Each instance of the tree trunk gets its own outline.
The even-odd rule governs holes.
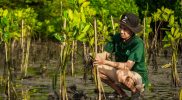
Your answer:
[[[22,27],[21,38],[21,42],[20,40],[21,44],[21,66],[20,64],[21,68],[21,73],[23,74],[24,60],[25,56],[24,55],[25,50],[24,49],[24,20],[22,20]]]
[[[74,49],[75,45],[75,41],[73,39],[72,43],[72,47],[71,56],[71,74],[73,77],[74,73],[74,57],[75,47]]]
[[[26,50],[24,64],[24,76],[28,75],[27,74],[27,70],[29,61],[29,52],[30,48],[31,38],[30,36],[27,37]],[[29,32],[29,34],[30,34],[30,33]]]
[[[152,41],[150,49],[149,54],[148,62],[150,63],[150,57],[152,57],[153,68],[156,72],[158,70],[157,59],[157,48],[158,50],[157,45],[158,31],[162,23],[161,21],[157,27],[156,22],[155,24],[155,28],[154,37]]]
[[[176,59],[178,55],[177,54],[177,47],[175,48],[173,48],[172,57],[172,62],[171,73],[172,77],[171,75],[172,79],[172,82],[175,87],[179,86],[180,85],[180,81],[179,76],[177,70],[177,59]]]
[[[98,96],[97,99],[100,100],[102,100],[102,96],[101,92],[105,93],[104,92],[104,91],[101,81],[99,74],[98,67],[94,66],[94,76],[95,74],[94,78],[95,76],[95,80],[99,94],[98,92]],[[94,22],[94,29],[95,37],[94,35],[95,41],[94,40],[95,48],[95,54],[97,54],[98,50],[97,52],[98,48],[97,50],[97,25],[96,21],[97,22],[95,17]],[[104,96],[105,98],[105,95]]]

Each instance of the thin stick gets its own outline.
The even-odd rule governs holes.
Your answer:
[[[112,15],[111,16],[112,26],[113,30],[113,34],[115,34],[115,30],[114,21]]]
[[[102,100],[102,97],[101,92],[105,93],[104,92],[104,91],[101,81],[99,74],[98,67],[94,66],[95,71],[95,75],[94,73],[95,77],[94,75],[96,81],[97,87],[99,93],[98,96],[98,100]],[[94,36],[95,40],[94,38],[95,42],[94,40],[95,44],[95,54],[97,54],[97,26],[96,17],[94,20],[94,31],[95,35]],[[104,97],[105,99],[105,94]]]

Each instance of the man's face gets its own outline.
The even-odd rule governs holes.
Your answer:
[[[125,26],[121,25],[120,28],[120,35],[122,39],[126,40],[130,38],[132,33],[132,31],[128,28]]]

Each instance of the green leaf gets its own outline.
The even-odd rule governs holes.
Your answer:
[[[153,16],[154,22],[158,21],[160,18],[160,14],[158,13],[154,13]]]
[[[168,17],[170,17],[168,15],[163,13],[162,16],[162,17],[164,21],[168,21]]]
[[[174,35],[177,34],[178,34],[179,30],[179,28],[177,27],[175,27],[176,31],[175,29]]]
[[[94,38],[93,36],[89,42],[90,45],[92,46],[94,43]]]
[[[164,6],[163,7],[162,5],[161,10],[164,11]]]
[[[46,19],[45,22],[47,24],[51,23],[49,22],[51,21]]]
[[[17,40],[21,37],[19,33],[15,32],[12,32],[11,35],[11,37]]]
[[[1,19],[1,23],[3,27],[8,26],[9,22],[10,21],[6,18],[8,17],[4,17]]]
[[[22,18],[23,17],[23,13],[22,10],[18,10],[17,13],[18,18]]]
[[[81,15],[81,19],[85,24],[86,22],[86,18],[84,13],[82,13]]]
[[[73,29],[74,33],[73,31],[73,37],[76,38],[74,37],[78,34],[79,30],[74,27],[74,31]]]
[[[87,33],[85,32],[86,33],[82,33],[77,36],[76,39],[83,42],[84,40],[85,42],[86,36]]]
[[[163,12],[160,10],[163,10],[163,6],[161,9],[157,9],[157,13],[160,14]]]
[[[49,25],[47,29],[49,33],[50,32],[55,32],[55,28],[54,25]]]
[[[171,15],[169,19],[169,24],[170,26],[174,26],[174,21],[175,23],[174,19],[174,15]]]
[[[168,41],[174,42],[175,41],[174,37],[173,37],[171,32],[167,31],[166,30],[166,34],[168,38]],[[171,30],[172,32],[172,29]],[[174,29],[174,31],[175,31],[175,30]]]
[[[98,26],[102,28],[103,27],[103,23],[99,20],[97,20],[97,22]]]
[[[0,8],[0,16],[3,16],[3,10],[4,9]]]
[[[76,10],[74,12],[73,20],[73,24],[79,27],[79,25],[81,21],[80,16],[81,16],[79,12]]]
[[[178,32],[178,33],[174,35],[175,39],[179,39],[182,35],[182,32]]]
[[[4,32],[3,35],[3,39],[7,44],[10,38],[10,33],[8,32]]]
[[[170,34],[169,33],[168,37],[172,43],[173,42],[175,41],[174,37]]]
[[[167,43],[169,44],[166,44],[162,47],[166,48],[171,46],[171,44]]]
[[[175,13],[170,9],[166,8],[165,7],[164,12],[169,15]]]
[[[68,15],[71,20],[75,19],[74,18],[73,11],[70,9],[68,9]]]
[[[66,10],[65,12],[64,10],[63,15],[65,18],[68,18],[68,14]]]
[[[90,8],[88,11],[90,16],[92,16],[96,15],[96,10],[94,8]]]
[[[168,36],[165,36],[162,41],[164,42],[168,42],[169,41]]]
[[[62,41],[64,41],[64,37],[58,34],[58,33],[54,33],[56,34],[53,34],[53,37],[57,40],[61,42]]]
[[[82,8],[83,6],[83,8],[88,6],[90,3],[91,2],[84,2],[81,6]]]
[[[86,1],[84,0],[78,0],[78,3],[81,4]]]
[[[171,33],[173,36],[175,32],[175,28],[173,26],[171,29]]]
[[[87,32],[90,27],[89,23],[88,25],[86,25],[82,31],[83,33]]]
[[[37,24],[40,28],[42,26],[42,22],[38,22]]]
[[[6,17],[8,14],[8,10],[6,8],[3,12],[3,17]]]

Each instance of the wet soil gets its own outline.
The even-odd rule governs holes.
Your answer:
[[[21,100],[27,98],[27,100],[58,100],[59,98],[59,77],[57,82],[56,93],[53,91],[52,86],[52,82],[53,76],[59,63],[59,49],[57,44],[51,43],[33,43],[31,49],[29,66],[28,70],[27,77],[21,80],[17,78],[15,78],[14,82],[16,85],[16,89],[18,97],[18,100]],[[149,71],[150,87],[144,92],[144,96],[142,100],[179,100],[179,91],[182,87],[182,85],[179,87],[175,88],[175,87],[171,85],[171,72],[170,68],[161,68],[162,65],[169,63],[170,59],[170,55],[167,60],[163,55],[160,55],[157,59],[159,68],[157,72],[153,71],[153,67],[152,64],[148,66]],[[70,63],[68,64],[67,69],[67,80],[66,78],[67,87],[69,98],[71,100],[96,100],[97,94],[95,90],[96,87],[93,80],[92,81],[90,72],[87,72],[87,77],[86,81],[83,77],[84,67],[83,67],[81,54],[77,54],[79,55],[76,57],[75,66],[75,72],[74,76],[71,76],[70,73],[71,72]],[[114,91],[109,87],[105,84],[103,84],[107,100],[120,100],[118,99],[120,98],[113,94]],[[0,62],[2,66],[0,66],[0,100],[5,100],[6,96],[4,92],[1,87],[3,87],[2,83],[3,67],[3,59],[1,59]],[[179,62],[177,68],[178,66],[179,77],[180,75],[180,82],[182,79],[182,63],[180,62]],[[43,72],[42,73],[42,68],[43,68],[47,69]],[[130,91],[126,91],[128,95],[130,95]],[[1,52],[1,57],[3,54],[3,52]]]

